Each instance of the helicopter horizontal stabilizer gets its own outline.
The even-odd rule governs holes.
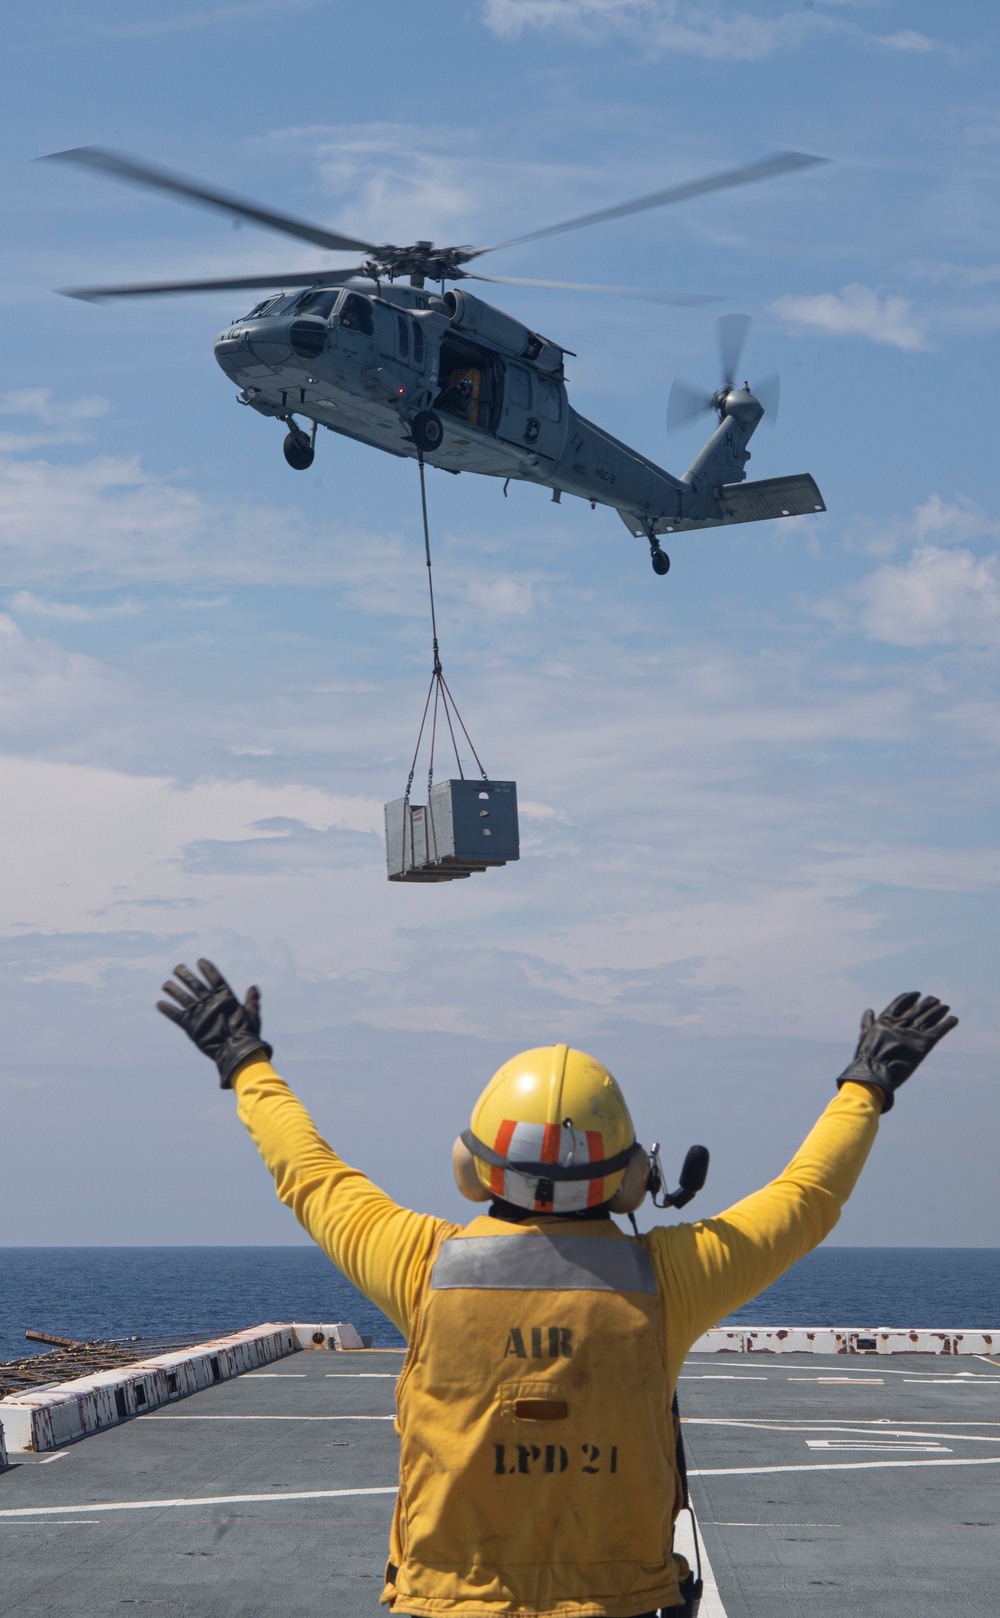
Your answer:
[[[654,527],[657,534],[688,531],[711,527],[805,515],[812,515],[827,509],[812,474],[797,474],[789,476],[721,485],[714,514],[701,518],[670,521],[660,519]],[[619,511],[620,516],[632,535],[639,538],[648,537],[648,524],[637,519],[633,513]]]

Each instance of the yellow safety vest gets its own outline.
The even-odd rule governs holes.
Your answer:
[[[487,1614],[559,1615],[563,1618],[623,1618],[680,1602],[677,1565],[671,1551],[673,1524],[681,1497],[666,1371],[663,1305],[645,1241],[627,1237],[609,1221],[524,1227],[480,1216],[461,1233],[438,1242],[416,1312],[397,1394],[402,1474],[383,1600],[404,1614],[480,1618]]]

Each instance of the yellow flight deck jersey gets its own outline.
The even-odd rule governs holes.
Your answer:
[[[397,1325],[410,1344],[397,1388],[400,1479],[383,1600],[400,1614],[448,1618],[625,1618],[680,1603],[678,1571],[670,1546],[680,1499],[670,1405],[685,1355],[701,1333],[760,1292],[828,1235],[856,1181],[876,1135],[882,1100],[870,1086],[845,1084],[780,1177],[713,1220],[657,1228],[636,1240],[609,1221],[538,1216],[516,1224],[481,1215],[465,1227],[401,1208],[331,1149],[287,1086],[264,1061],[247,1063],[235,1080],[240,1114],[275,1180],[278,1194],[337,1267]]]

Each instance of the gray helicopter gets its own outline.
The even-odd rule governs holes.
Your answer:
[[[303,471],[313,464],[318,426],[401,457],[415,457],[451,473],[469,472],[546,487],[558,504],[564,492],[616,510],[632,535],[649,541],[653,570],[662,576],[671,566],[659,536],[683,531],[820,512],[827,509],[811,474],[746,481],[747,446],[766,409],[760,398],[736,377],[750,319],[737,314],[718,321],[722,384],[711,394],[675,382],[668,403],[667,428],[714,410],[719,424],[686,473],[677,478],[579,414],[569,403],[565,383],[565,349],[467,290],[465,281],[625,295],[688,308],[719,299],[630,288],[487,276],[464,267],[484,254],[795,171],[824,160],[787,151],[485,247],[438,247],[429,241],[375,245],[268,209],[102,148],[85,147],[52,154],[51,158],[171,194],[328,250],[367,254],[354,268],[204,280],[65,289],[68,296],[89,300],[193,292],[277,288],[215,340],[216,361],[239,388],[238,401],[285,426],[284,453],[289,466]],[[777,378],[759,388],[773,417],[777,404]]]

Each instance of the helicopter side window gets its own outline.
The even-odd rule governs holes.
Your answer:
[[[408,322],[404,314],[397,314],[397,323],[398,352],[400,360],[407,360],[409,353],[409,331]]]
[[[415,320],[412,324],[413,340],[413,361],[415,366],[422,369],[425,363],[425,351],[424,334],[420,322]]]
[[[342,329],[356,331],[363,335],[373,335],[373,320],[371,303],[359,294],[349,293],[345,298],[340,310],[340,322]]]
[[[538,393],[538,412],[544,418],[557,423],[561,418],[561,392],[557,384],[545,376],[536,376],[535,382]]]
[[[295,312],[300,314],[306,312],[324,318],[328,318],[339,296],[339,289],[322,289],[320,290],[311,290],[304,294],[295,307]]]

